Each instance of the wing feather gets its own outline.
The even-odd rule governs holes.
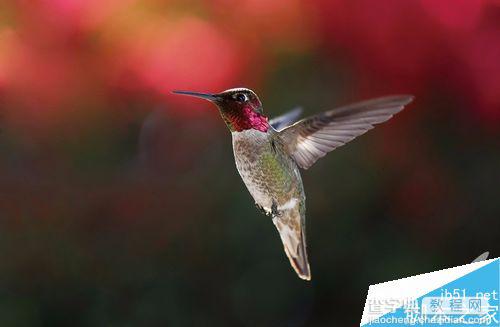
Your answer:
[[[324,156],[329,152],[363,134],[374,127],[375,124],[383,123],[400,111],[409,103],[413,100],[413,96],[407,95],[397,95],[369,100],[334,109],[320,114],[303,119],[290,126],[279,131],[278,136],[285,145],[287,151],[301,168],[307,169],[319,159]]]
[[[289,126],[293,123],[297,121],[297,120],[300,116],[302,112],[302,108],[300,107],[295,107],[295,108],[289,111],[284,114],[274,118],[269,121],[269,124],[275,129],[279,131]]]

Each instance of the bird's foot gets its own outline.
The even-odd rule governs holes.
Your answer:
[[[273,199],[273,202],[271,208],[270,216],[274,218],[276,217],[280,217],[281,215],[281,211],[278,210],[278,207],[275,201]]]
[[[270,210],[265,208],[257,203],[255,203],[255,205],[259,210],[260,212],[269,217],[273,218],[281,216],[281,212],[278,210],[277,205],[275,201],[273,201],[272,205]]]
[[[255,203],[255,205],[259,210],[262,213],[267,216],[270,216],[270,212],[269,212],[262,206],[257,203]]]

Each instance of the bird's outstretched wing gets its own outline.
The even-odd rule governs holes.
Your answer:
[[[413,100],[413,96],[409,95],[399,95],[373,99],[341,107],[312,116],[301,120],[283,130],[279,131],[278,136],[282,141],[285,146],[286,151],[291,155],[299,166],[304,169],[308,168],[327,153],[361,135],[372,128],[376,124],[384,122],[400,111],[409,103]]]
[[[271,119],[269,123],[275,130],[279,131],[289,126],[296,121],[300,116],[302,112],[302,108],[300,107],[296,107],[291,110],[285,113],[284,114]]]

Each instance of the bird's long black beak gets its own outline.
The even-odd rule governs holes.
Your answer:
[[[211,101],[216,101],[218,98],[216,94],[201,93],[188,91],[182,91],[174,90],[176,91],[172,91],[172,93],[196,97],[204,99]]]

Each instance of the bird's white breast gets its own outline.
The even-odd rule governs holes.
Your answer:
[[[235,159],[237,169],[246,186],[256,203],[269,210],[272,204],[272,200],[267,191],[266,181],[267,177],[259,165],[262,154],[266,151],[269,151],[269,138],[268,134],[253,129],[239,132],[232,132],[233,144],[233,148]]]

